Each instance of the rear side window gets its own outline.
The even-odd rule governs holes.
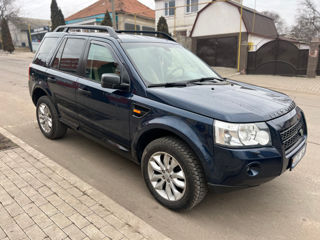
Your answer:
[[[77,71],[82,53],[85,45],[85,40],[83,39],[68,39],[66,43],[60,60],[59,69],[66,72],[73,73],[77,73]]]
[[[33,63],[38,65],[45,66],[46,66],[49,59],[48,59],[56,48],[58,42],[58,38],[48,37],[49,38],[45,38],[42,43],[39,50]]]
[[[65,39],[62,44],[61,44],[57,53],[54,59],[52,67],[56,69],[59,69],[60,61],[63,49],[64,49],[65,41]]]

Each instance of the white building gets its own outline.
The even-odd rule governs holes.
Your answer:
[[[156,24],[161,16],[165,17],[168,24],[169,30],[170,33],[174,33],[182,35],[189,36],[191,30],[197,16],[197,13],[207,5],[209,1],[207,0],[155,0]],[[236,0],[234,1],[240,2],[240,0]]]
[[[20,17],[9,21],[9,27],[14,46],[17,48],[30,48],[29,43],[33,42],[32,43],[33,50],[36,51],[40,42],[45,34],[45,33],[49,31],[49,27],[51,24],[50,20],[37,19],[29,18],[20,18]],[[28,32],[31,31],[30,33]]]
[[[241,30],[241,44],[246,43],[249,47],[249,51],[255,51],[268,42],[278,38],[278,34],[273,19],[245,6],[242,7],[242,19],[241,16],[241,5],[233,1],[220,1],[218,0],[208,4],[200,11],[198,13],[192,29],[190,35],[193,41],[193,50],[203,59],[208,63],[215,66],[237,67],[238,45],[240,28]]]

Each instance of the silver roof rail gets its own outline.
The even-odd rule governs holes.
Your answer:
[[[56,32],[69,32],[70,29],[83,29],[94,30],[98,30],[107,31],[111,37],[116,38],[114,39],[119,39],[118,35],[117,34],[113,28],[109,26],[104,26],[86,25],[63,25],[58,27],[53,31]]]
[[[177,42],[168,34],[163,32],[154,31],[136,30],[116,30],[116,33],[129,33],[140,34],[144,34],[155,35],[155,37],[159,37],[161,36],[171,41]]]

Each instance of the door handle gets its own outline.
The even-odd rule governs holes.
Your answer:
[[[53,77],[49,77],[47,78],[48,82],[55,83],[56,81],[57,80]]]
[[[79,88],[78,91],[80,94],[90,96],[91,94],[91,92],[90,91]]]

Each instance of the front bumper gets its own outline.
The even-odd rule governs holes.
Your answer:
[[[272,147],[240,149],[228,148],[220,146],[214,146],[214,155],[213,164],[215,167],[212,171],[208,185],[215,188],[227,188],[225,189],[256,186],[273,179],[281,174],[288,169],[291,169],[292,161],[293,157],[307,144],[307,129],[303,113],[298,107],[282,117],[266,122],[269,126],[272,138]],[[299,119],[303,121],[304,134],[294,146],[288,150],[284,149],[281,139],[280,132],[292,124]]]

